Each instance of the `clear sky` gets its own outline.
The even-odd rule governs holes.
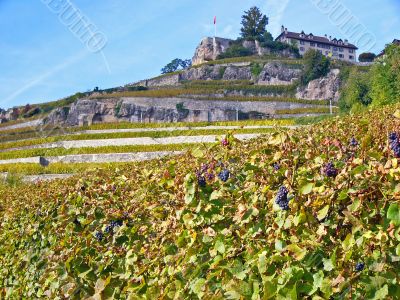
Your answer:
[[[400,0],[265,0],[261,1],[237,0],[107,0],[0,0],[0,107],[6,108],[27,103],[36,103],[58,99],[79,92],[90,90],[97,86],[101,88],[110,88],[158,75],[162,67],[174,58],[191,58],[198,43],[205,36],[214,35],[213,16],[217,15],[218,29],[218,36],[232,38],[239,36],[241,15],[254,4],[270,17],[269,29],[275,38],[280,31],[280,27],[283,23],[290,31],[303,31],[319,35],[327,34],[349,40],[355,44],[359,38],[364,44],[368,37],[375,37],[376,42],[362,48],[361,52],[373,45],[372,51],[378,53],[386,44],[396,38],[400,38]],[[68,26],[68,19],[60,20],[57,2],[79,10],[75,17],[85,17],[93,33],[99,33],[97,42],[107,41],[101,51],[93,53],[93,47],[89,47],[84,39],[79,39]],[[364,36],[351,36],[340,26],[348,17],[365,32]],[[341,5],[335,14],[333,8]],[[54,8],[48,6],[51,1]]]

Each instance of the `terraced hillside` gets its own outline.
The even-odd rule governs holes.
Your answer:
[[[217,60],[192,67],[188,69],[117,88],[75,95],[62,100],[19,110],[26,111],[27,117],[0,125],[0,174],[14,178],[16,173],[20,175],[55,174],[70,174],[83,169],[78,163],[100,166],[109,163],[119,163],[135,160],[145,160],[168,155],[174,155],[185,149],[192,148],[199,144],[209,144],[230,131],[241,140],[249,139],[272,131],[279,125],[293,125],[296,118],[325,116],[336,113],[340,82],[340,70],[335,65],[327,76],[314,80],[306,86],[300,86],[299,80],[304,68],[302,59],[284,58],[270,55]],[[28,114],[31,110],[41,112],[36,115]]]
[[[277,128],[293,128],[293,120],[265,120],[260,121],[225,122],[219,123],[164,123],[154,124],[132,123],[110,123],[93,125],[88,127],[45,127],[40,131],[36,127],[7,130],[0,131],[0,171],[5,177],[14,180],[16,176],[47,174],[72,174],[91,167],[107,166],[109,164],[119,164],[125,162],[147,160],[165,156],[178,154],[183,150],[212,143],[229,132],[234,133],[236,137],[243,140],[252,138],[273,131]],[[36,180],[50,178],[54,176],[33,177]]]
[[[340,89],[340,66],[332,65],[331,72],[326,76],[315,80],[304,86],[298,85],[305,63],[302,59],[283,58],[271,55],[218,60],[195,66],[185,70],[120,87],[77,94],[59,101],[17,108],[8,113],[10,118],[19,115],[18,119],[0,125],[0,127],[8,130],[37,125],[70,127],[104,123],[127,122],[143,123],[156,122],[208,122],[287,118],[335,113]],[[333,107],[328,106],[332,101]]]
[[[179,299],[400,299],[398,270],[399,256],[399,192],[400,106],[396,105],[358,115],[328,120],[318,124],[289,131],[279,130],[244,143],[230,136],[216,143],[194,148],[188,152],[173,158],[126,164],[117,168],[111,166],[53,183],[0,188],[0,296],[12,298],[66,298]]]
[[[240,120],[297,117],[307,115],[317,115],[330,113],[329,101],[337,102],[339,90],[339,70],[335,69],[324,78],[318,79],[306,87],[299,87],[298,80],[302,73],[302,61],[291,59],[278,60],[267,57],[263,60],[258,57],[256,61],[252,61],[247,58],[242,58],[242,62],[204,64],[173,74],[168,74],[155,78],[126,86],[125,89],[135,88],[137,91],[117,91],[92,94],[89,99],[84,99],[75,103],[67,113],[59,110],[49,116],[47,122],[51,124],[64,123],[69,125],[90,124],[98,122],[113,122],[117,121],[142,122],[170,122],[229,121]]]

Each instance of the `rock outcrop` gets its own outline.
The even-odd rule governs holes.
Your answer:
[[[93,123],[114,122],[122,121],[138,123],[145,123],[154,122],[159,123],[163,122],[167,123],[172,122],[232,121],[238,119],[262,119],[276,117],[281,117],[281,115],[276,115],[277,110],[284,110],[309,107],[314,105],[306,104],[276,101],[240,101],[239,102],[226,100],[206,100],[186,98],[159,98],[137,97],[115,99],[114,98],[106,99],[87,99],[79,100],[71,107],[71,111],[67,115],[59,114],[57,118],[46,118],[46,123],[54,122],[58,125],[78,126],[89,125]]]
[[[207,62],[211,61],[216,60],[219,55],[224,53],[235,41],[230,39],[216,38],[206,37],[201,41],[199,45],[196,49],[195,53],[192,59],[192,65],[198,65]],[[253,55],[263,56],[264,55],[272,54],[273,52],[270,48],[264,47],[257,41],[246,41],[246,40],[242,42],[242,46],[250,50]],[[289,49],[284,49],[277,52],[275,50],[274,54],[283,57],[289,57],[294,58],[296,57],[296,53]]]
[[[299,78],[302,70],[299,68],[294,68],[279,62],[272,62],[266,64],[263,69],[257,80],[257,84],[262,85],[288,85],[292,83]]]
[[[64,124],[70,126],[80,126],[91,125],[92,123],[113,122],[118,122],[118,116],[116,116],[115,111],[117,107],[118,99],[111,99],[107,101],[95,101],[91,99],[81,99],[72,104],[70,108],[59,108],[50,113],[46,119],[44,119],[44,124],[50,124],[55,125]]]
[[[340,76],[339,78],[340,70],[338,69],[332,69],[328,75],[322,78],[316,79],[310,82],[306,87],[298,89],[296,95],[297,98],[313,100],[321,99],[332,100],[335,102],[338,102],[340,95]]]
[[[215,60],[218,56],[226,51],[230,46],[233,40],[222,38],[215,37],[217,38],[206,37],[201,41],[199,46],[196,48],[195,53],[192,60],[192,64],[197,65],[209,61]]]
[[[253,79],[252,73],[251,72],[251,68],[248,66],[241,67],[233,66],[227,66],[225,70],[222,77],[223,80],[249,80]]]
[[[199,67],[191,68],[182,72],[180,77],[180,81],[205,80],[217,80],[222,79],[225,69],[223,66],[218,65],[212,66],[205,65]]]

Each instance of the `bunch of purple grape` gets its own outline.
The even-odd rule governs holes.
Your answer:
[[[107,225],[105,229],[105,233],[113,233],[114,229],[117,227],[119,227],[123,225],[123,224],[122,220],[112,220],[109,225]]]
[[[335,168],[333,163],[331,162],[330,162],[326,164],[323,169],[323,174],[324,172],[325,176],[334,178],[335,177],[337,176],[338,172],[339,171]]]
[[[393,132],[389,134],[389,141],[391,150],[392,150],[397,158],[400,158],[400,143],[398,134],[394,132]]]
[[[96,232],[95,235],[96,239],[100,242],[103,240],[104,236],[102,232],[100,231]]]
[[[229,179],[230,175],[230,174],[229,170],[225,169],[221,171],[218,175],[218,176],[220,179],[221,180],[224,182],[225,182]]]
[[[282,210],[288,210],[289,208],[289,201],[287,195],[288,197],[288,191],[286,187],[285,186],[281,186],[278,191],[275,202]]]
[[[351,147],[357,147],[359,144],[357,140],[353,137],[352,137],[349,144],[350,144]]]
[[[205,187],[208,179],[210,181],[213,180],[215,176],[213,172],[215,165],[215,163],[211,163],[209,164],[203,164],[197,172],[196,170],[196,174],[198,185],[201,187]]]

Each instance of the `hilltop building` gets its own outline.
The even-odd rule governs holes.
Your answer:
[[[322,37],[311,34],[307,34],[302,31],[301,33],[291,32],[287,30],[284,26],[282,26],[280,35],[275,39],[285,43],[297,45],[299,49],[300,54],[303,55],[310,49],[314,49],[318,51],[326,56],[336,59],[356,63],[356,51],[359,49],[354,45],[345,40],[333,38],[326,35]]]

